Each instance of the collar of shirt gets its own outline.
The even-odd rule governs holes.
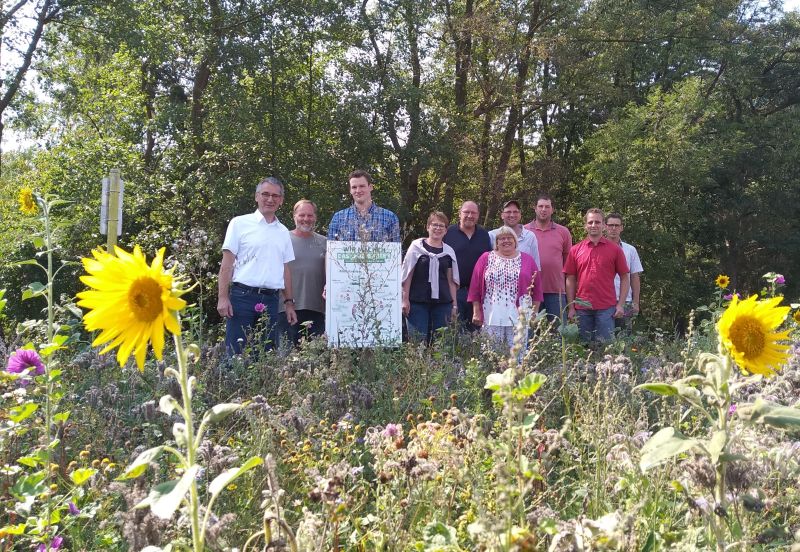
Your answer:
[[[272,222],[267,222],[265,218],[261,212],[257,208],[252,215],[255,222],[262,223],[269,226],[280,224],[280,222],[276,215],[273,220]]]

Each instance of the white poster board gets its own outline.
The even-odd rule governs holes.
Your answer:
[[[399,345],[402,339],[401,284],[400,280],[401,260],[400,243],[384,242],[336,241],[328,240],[327,245],[326,284],[326,332],[330,347],[366,347]]]

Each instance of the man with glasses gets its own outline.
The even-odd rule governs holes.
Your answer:
[[[624,304],[630,284],[628,268],[624,253],[618,245],[603,237],[604,221],[603,211],[593,207],[587,211],[584,219],[587,238],[573,246],[570,250],[563,270],[566,277],[566,290],[568,305],[568,317],[573,320],[577,315],[580,335],[583,340],[590,343],[596,341],[603,342],[611,339],[614,331],[614,319],[624,316]],[[615,292],[614,279],[617,274],[620,278],[620,300]]]
[[[537,238],[535,234],[521,224],[522,214],[520,203],[516,200],[510,200],[503,205],[503,209],[501,213],[501,218],[506,226],[514,230],[517,236],[517,247],[518,251],[528,254],[535,260],[537,267],[541,267],[541,263]],[[495,243],[495,238],[500,228],[489,231],[492,249]]]
[[[270,349],[278,345],[278,305],[279,293],[283,291],[288,324],[297,323],[289,262],[295,259],[288,229],[277,219],[276,214],[284,199],[284,186],[277,178],[268,177],[256,186],[255,201],[258,207],[254,213],[234,217],[228,225],[223,246],[223,255],[219,276],[218,290],[219,294],[217,311],[226,321],[225,346],[229,355],[241,354],[246,343],[247,335],[261,319],[266,318],[265,348]]]
[[[606,234],[608,239],[622,248],[630,271],[630,287],[626,299],[624,316],[615,320],[615,326],[622,329],[627,333],[631,332],[633,318],[640,312],[640,274],[644,271],[636,248],[620,239],[624,228],[622,215],[613,211],[605,218]],[[615,281],[616,297],[620,298],[620,278],[617,274]]]
[[[491,241],[488,232],[477,223],[480,214],[478,205],[472,201],[465,201],[462,205],[459,212],[459,223],[450,225],[443,240],[447,244],[455,251],[459,274],[459,287],[457,291],[458,316],[468,331],[475,331],[480,329],[472,323],[473,309],[472,304],[467,301],[467,297],[475,265],[482,254],[492,249]]]

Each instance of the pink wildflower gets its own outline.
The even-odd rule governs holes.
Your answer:
[[[388,423],[384,429],[381,434],[386,437],[391,437],[393,438],[399,436],[402,432],[402,426],[398,424]]]
[[[8,360],[7,371],[11,373],[21,374],[28,370],[28,373],[34,375],[40,375],[45,373],[45,367],[39,355],[34,350],[26,349],[19,349],[11,354]]]
[[[257,313],[261,313],[266,309],[266,305],[260,302],[255,305],[254,309]]]

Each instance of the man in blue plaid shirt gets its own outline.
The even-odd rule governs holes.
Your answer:
[[[373,187],[370,175],[365,170],[356,170],[349,174],[350,193],[354,202],[351,207],[336,212],[330,222],[327,236],[328,240],[349,241],[400,242],[400,233],[398,217],[391,211],[377,206],[372,200],[371,194]]]

